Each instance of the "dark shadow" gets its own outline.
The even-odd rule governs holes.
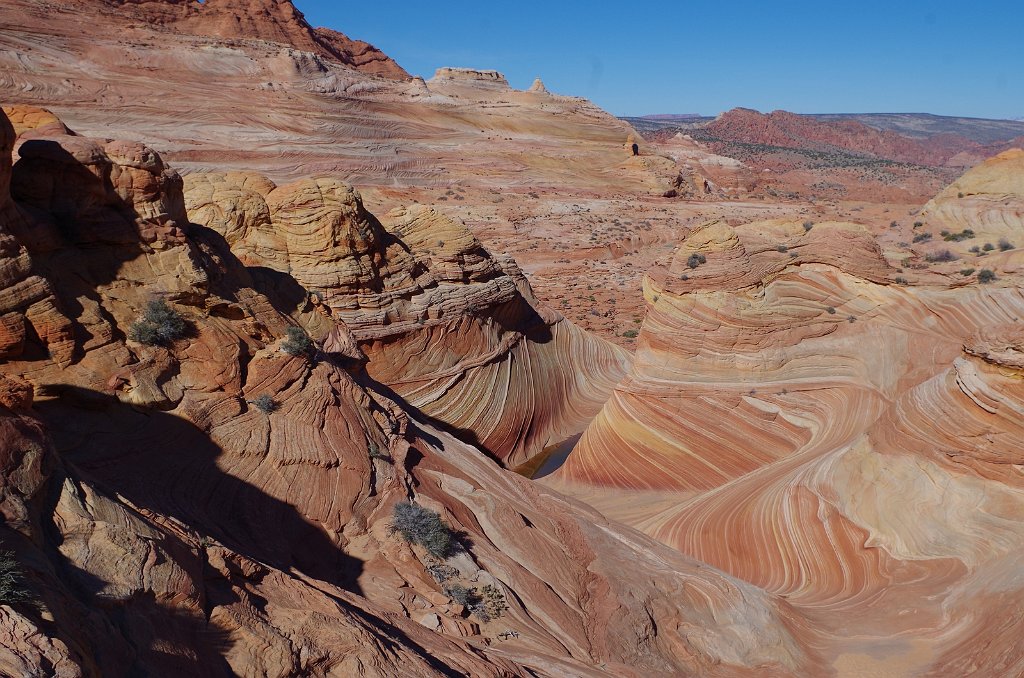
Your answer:
[[[139,226],[140,215],[115,192],[110,176],[113,162],[97,160],[98,176],[81,163],[55,139],[32,139],[24,142],[19,150],[20,159],[12,166],[11,196],[20,209],[21,219],[14,219],[9,225],[16,238],[29,249],[33,262],[33,272],[49,280],[63,312],[73,325],[76,345],[72,359],[76,361],[82,357],[81,345],[91,337],[77,320],[85,311],[81,299],[92,300],[103,314],[97,287],[112,282],[123,264],[144,253]],[[32,336],[31,341],[39,346],[36,350],[26,350],[25,359],[40,358],[47,355],[39,337]],[[163,214],[163,223],[168,223],[171,217]]]
[[[363,562],[347,555],[322,529],[309,521],[294,508],[221,469],[219,464],[240,465],[247,463],[243,457],[222,459],[222,450],[202,431],[183,418],[157,411],[131,407],[108,395],[74,386],[64,385],[52,387],[58,398],[38,403],[36,408],[59,448],[61,457],[73,473],[110,494],[123,496],[136,506],[179,519],[201,534],[210,535],[238,553],[281,570],[293,569],[361,595],[357,582]],[[250,462],[255,468],[261,451],[249,450]]]

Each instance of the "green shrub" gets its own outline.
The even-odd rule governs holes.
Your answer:
[[[929,232],[915,234],[911,241],[914,243],[918,243],[927,241],[932,238],[932,234]]]
[[[826,308],[827,313],[831,315],[836,313],[836,309],[830,306]]]
[[[165,300],[158,299],[149,302],[141,318],[130,325],[128,335],[131,340],[147,345],[166,345],[185,336],[188,328],[186,322],[176,310],[169,306]]]
[[[1000,239],[998,243],[998,247],[1000,251],[1006,251],[1014,249],[1014,245],[1004,237]]]
[[[305,355],[311,347],[312,342],[303,330],[298,327],[292,326],[287,328],[285,341],[281,345],[281,349],[286,353],[293,356]]]
[[[638,331],[634,329],[630,329],[622,333],[622,336],[628,338],[634,338],[638,336]]]
[[[975,268],[967,268],[960,271],[961,275],[966,277],[971,275],[975,272]]]
[[[937,262],[948,262],[956,260],[958,258],[948,249],[944,249],[936,252],[928,253],[925,257],[926,261],[934,263]]]
[[[253,401],[253,405],[262,412],[266,414],[270,414],[280,408],[275,399],[270,394],[262,394]]]
[[[504,594],[495,586],[488,584],[482,587],[482,591],[483,603],[489,618],[496,618],[501,617],[508,608]]]
[[[776,248],[778,252],[783,253],[787,252],[788,251],[788,247],[784,244],[780,244]]]
[[[985,284],[989,283],[996,280],[996,275],[992,270],[986,269],[982,269],[978,274],[977,278],[980,283]]]
[[[692,269],[696,269],[700,265],[706,263],[706,257],[701,253],[693,253],[688,256],[687,262],[687,266]]]
[[[439,514],[434,511],[410,502],[399,502],[394,507],[390,531],[399,533],[407,542],[421,545],[432,555],[441,559],[447,558],[453,551],[455,544],[455,536],[452,530],[441,518]]]
[[[992,250],[996,248],[990,243],[986,243],[982,246],[982,250],[986,252],[992,251]]]
[[[13,551],[2,551],[0,555],[0,604],[8,605],[33,599],[33,595],[25,585],[21,567],[15,558]]]
[[[465,607],[469,608],[480,603],[481,599],[479,594],[475,588],[468,588],[460,584],[455,584],[444,588],[444,591],[453,601]]]

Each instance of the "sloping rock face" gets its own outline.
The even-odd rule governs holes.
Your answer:
[[[649,307],[633,368],[548,485],[582,498],[686,553],[783,597],[817,622],[827,660],[838,674],[944,675],[953,666],[987,675],[1020,672],[1024,655],[1007,634],[1017,621],[992,627],[992,617],[1016,619],[1022,603],[1024,485],[1015,465],[1022,463],[1020,319],[1024,305],[1015,275],[1020,257],[1011,251],[989,255],[998,278],[988,285],[971,280],[910,288],[887,264],[869,231],[854,224],[818,223],[808,230],[800,223],[772,221],[733,227],[714,221],[690,233],[669,265],[648,275],[645,292]],[[967,214],[987,204],[993,224],[1024,226],[1017,211],[1021,171],[1014,153],[972,171],[934,202],[931,218]]]
[[[1024,150],[1017,148],[1006,151],[971,169],[934,198],[922,210],[922,215],[930,226],[959,233],[966,228],[974,230],[980,239],[984,238],[994,242],[1002,237],[1021,239],[1021,225],[1024,221]]]
[[[283,44],[333,60],[365,73],[397,80],[407,80],[410,76],[396,63],[379,50],[366,42],[353,40],[339,32],[324,28],[313,28],[289,0],[206,0],[202,2],[175,0],[107,0],[110,4],[131,15],[161,26],[193,34],[232,39],[252,39]]]
[[[701,564],[512,473],[408,404],[343,351],[346,333],[369,333],[372,321],[345,314],[351,306],[392,303],[392,278],[405,289],[481,284],[507,277],[519,296],[527,290],[509,262],[492,258],[456,224],[448,224],[446,245],[429,254],[400,247],[397,233],[417,244],[439,215],[418,206],[393,215],[393,233],[365,214],[351,189],[321,179],[282,190],[250,176],[198,183],[208,214],[216,214],[212,195],[265,195],[272,219],[283,218],[284,260],[299,276],[310,275],[332,293],[309,307],[299,280],[265,265],[242,265],[217,228],[231,229],[236,245],[265,226],[242,210],[207,227],[189,222],[178,176],[142,145],[63,135],[24,143],[11,181],[16,205],[30,221],[32,263],[55,291],[74,330],[75,352],[67,365],[43,352],[44,336],[28,337],[25,351],[0,363],[0,537],[39,604],[0,604],[3,633],[0,672],[11,675],[473,676],[582,675],[768,675],[815,670],[820,660],[790,629],[803,624],[785,602]],[[407,543],[388,528],[394,503],[408,499],[436,511],[462,536],[444,559]],[[188,324],[184,335],[154,346],[126,339],[131,325],[152,298],[163,298]],[[319,227],[338,236],[335,279],[303,258],[306,233]],[[507,609],[471,613],[444,591],[456,584],[493,591]],[[326,338],[319,351],[291,356],[276,342],[295,324]],[[295,217],[297,196],[314,194],[312,222]],[[366,342],[371,367],[385,354]],[[498,314],[483,299],[479,315]],[[538,359],[527,349],[514,360]]]
[[[193,219],[219,231],[246,264],[291,274],[302,288],[291,301],[297,309],[315,309],[317,339],[327,334],[333,322],[342,323],[368,358],[367,372],[411,405],[472,440],[508,465],[517,466],[547,447],[581,431],[627,369],[626,353],[577,329],[558,314],[540,306],[514,261],[491,256],[465,226],[424,205],[397,209],[385,217],[386,227],[364,209],[358,192],[340,181],[324,178],[303,180],[279,187],[248,174],[213,175],[204,173],[188,177],[186,197]]]

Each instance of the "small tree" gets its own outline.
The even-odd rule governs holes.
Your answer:
[[[293,356],[305,355],[310,350],[312,343],[310,339],[302,329],[294,326],[289,326],[286,331],[286,340],[282,342],[281,349],[286,353]]]
[[[34,597],[24,584],[24,578],[20,565],[15,558],[13,551],[2,551],[0,555],[0,604],[7,605],[30,600]]]
[[[176,310],[169,306],[165,300],[158,299],[149,302],[141,318],[130,325],[128,335],[131,340],[147,345],[166,345],[185,336],[187,329],[187,323]]]
[[[442,520],[439,514],[434,511],[410,502],[399,502],[394,507],[390,531],[399,533],[407,542],[419,544],[425,548],[431,555],[441,559],[447,558],[454,549],[454,534],[450,527]]]
[[[988,269],[982,269],[977,276],[978,281],[983,284],[987,284],[995,280],[996,280],[996,275],[992,270]]]

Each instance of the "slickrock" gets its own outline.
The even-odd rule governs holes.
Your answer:
[[[287,273],[240,263],[215,227],[252,221],[213,220],[210,228],[187,225],[179,179],[145,146],[67,136],[24,148],[15,176],[43,229],[65,217],[77,227],[56,233],[38,253],[41,265],[83,338],[75,361],[63,367],[36,350],[0,364],[0,486],[1,536],[40,604],[5,604],[0,672],[18,675],[42,670],[58,675],[429,676],[768,675],[814,671],[821,665],[816,652],[793,632],[802,624],[786,602],[702,564],[507,470],[381,385],[358,363],[335,357],[351,345],[333,313],[344,310],[343,296],[387,298],[388,280],[410,267],[434,285],[469,286],[490,276],[507,277],[519,296],[529,291],[509,260],[491,258],[463,228],[420,206],[393,214],[394,233],[381,229],[346,186],[324,178],[268,191],[272,226],[280,215],[288,260],[322,281],[322,269],[303,267],[311,231],[336,234],[324,257],[345,251],[371,268],[340,276],[328,313],[302,307],[301,283]],[[458,535],[458,545],[444,562],[389,530],[393,504],[409,498],[440,513]],[[188,322],[184,335],[153,346],[124,338],[152,296],[161,296]],[[520,316],[484,305],[451,319],[453,335],[483,336],[505,321],[514,335]],[[444,583],[493,588],[508,608],[485,617],[450,601]],[[294,325],[328,332],[324,350],[292,356],[277,341]],[[395,232],[421,242],[420,229],[436,223],[452,240],[437,252],[390,256],[404,247]],[[506,374],[517,374],[519,362],[542,363],[542,349],[526,348],[501,361]],[[146,226],[162,214],[180,230],[151,241]],[[443,334],[431,325],[412,341],[394,333],[389,340],[429,346]],[[553,346],[581,331],[559,320],[548,326]],[[479,345],[463,344],[458,355],[475,358]],[[234,179],[259,193],[267,183]],[[368,352],[371,369],[385,349]],[[596,342],[593,353],[616,355]],[[421,358],[406,352],[407,369]],[[350,330],[368,332],[372,319]],[[50,190],[59,179],[68,191]]]
[[[772,221],[733,227],[714,221],[690,233],[669,264],[649,274],[644,285],[648,309],[633,367],[562,466],[543,482],[585,500],[689,555],[782,596],[818,624],[823,651],[839,675],[856,675],[855,666],[900,675],[941,675],[951,667],[1001,667],[1012,674],[1024,667],[1024,655],[1010,639],[1015,621],[994,631],[985,644],[964,641],[985,637],[993,614],[1014,616],[1024,597],[1024,589],[1008,581],[1022,566],[1024,487],[1014,465],[1020,463],[1022,397],[1019,319],[1024,313],[1024,301],[1010,272],[987,285],[972,281],[906,287],[886,262],[869,231],[855,224]],[[1023,171],[1012,152],[969,172],[934,202],[932,216],[970,213],[972,199],[955,197],[974,188],[991,210],[991,223],[1024,225],[1014,201]],[[1004,600],[983,612],[968,601],[991,601],[997,587]]]
[[[327,317],[343,323],[368,359],[367,371],[412,405],[457,431],[470,431],[474,441],[512,467],[519,465],[545,448],[581,431],[627,368],[625,353],[583,332],[537,302],[525,278],[512,261],[493,257],[464,225],[420,204],[388,213],[386,227],[366,211],[356,190],[334,179],[304,180],[263,192],[241,188],[243,180],[264,189],[269,185],[247,175],[226,176],[202,174],[189,178],[186,198],[194,219],[221,233],[245,263],[292,274],[304,290],[295,302],[302,308],[309,300]],[[329,323],[316,327],[326,333]]]
[[[978,236],[971,242],[962,239],[959,244],[961,249],[978,244],[979,240],[987,239],[994,244],[1000,237],[1022,240],[1020,224],[1024,221],[1024,150],[1018,148],[1006,151],[969,170],[924,206],[921,219],[932,227],[957,233],[970,228]]]

